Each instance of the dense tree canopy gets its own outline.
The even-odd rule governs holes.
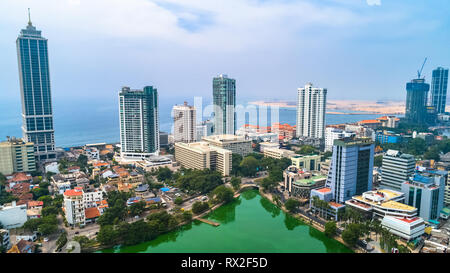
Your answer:
[[[290,198],[286,201],[285,205],[286,209],[290,212],[292,213],[296,211],[296,210],[300,204],[301,203],[297,200],[292,198]]]
[[[207,169],[203,170],[187,169],[183,169],[183,175],[178,176],[176,182],[176,186],[181,189],[191,192],[207,193],[211,191],[215,188],[223,183],[222,176],[219,172]]]

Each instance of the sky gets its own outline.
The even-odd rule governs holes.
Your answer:
[[[429,57],[423,73],[429,83],[431,76],[431,70],[439,66],[450,67],[450,2],[446,0],[163,0],[0,0],[0,100],[20,102],[20,91],[15,40],[28,21],[27,8],[31,8],[31,21],[49,41],[50,75],[54,101],[70,100],[117,101],[117,94],[123,85],[138,89],[153,84],[158,90],[160,99],[179,104],[196,96],[212,99],[212,78],[222,73],[236,79],[238,100],[295,100],[298,88],[310,82],[319,87],[328,88],[328,99],[395,100],[406,100],[405,84],[415,77],[425,58]]]

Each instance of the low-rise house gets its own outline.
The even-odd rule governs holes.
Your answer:
[[[7,253],[35,253],[35,244],[32,242],[31,242],[24,240],[20,240],[16,245],[15,243]]]
[[[27,204],[27,217],[29,221],[29,219],[40,218],[42,214],[43,202],[44,201],[29,201]]]
[[[37,232],[24,232],[17,235],[16,236],[16,243],[20,242],[22,240],[33,242],[37,240]]]
[[[89,184],[89,181],[88,176],[83,172],[82,171],[78,171],[78,172],[69,173],[65,174],[57,174],[53,176],[52,176],[51,180],[54,187],[59,183],[70,182],[72,188],[73,187],[77,187],[77,183],[82,183],[80,184],[86,183],[86,178]]]
[[[21,172],[17,173],[12,174],[14,175],[8,176],[6,177],[7,181],[6,182],[6,189],[10,189],[16,185],[22,183],[32,183],[33,181],[32,175]]]
[[[101,214],[98,208],[96,207],[85,208],[85,223],[93,223],[99,218]]]
[[[23,226],[23,225],[27,220],[27,207],[25,204],[21,205],[17,205],[15,200],[10,204],[5,204],[2,206],[0,206],[0,223],[2,223],[3,227],[7,229],[17,228]]]
[[[78,166],[71,166],[67,168],[67,171],[70,173],[75,173],[80,171],[80,167]]]

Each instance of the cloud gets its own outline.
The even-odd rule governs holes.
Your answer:
[[[372,6],[377,5],[375,6],[380,6],[381,4],[381,0],[366,0],[368,5]]]
[[[298,32],[311,26],[319,26],[329,28],[336,28],[352,25],[368,20],[349,9],[341,6],[325,6],[310,0],[295,1],[255,0],[168,0],[164,1],[158,0],[41,0],[37,3],[31,0],[1,0],[0,9],[11,11],[0,18],[0,22],[26,22],[26,18],[20,15],[26,14],[26,8],[30,7],[32,12],[32,18],[37,26],[44,25],[52,26],[67,34],[75,32],[83,33],[83,36],[106,37],[125,39],[135,39],[166,41],[193,48],[212,50],[237,51],[256,46],[263,46],[268,39],[276,39],[280,41],[289,42]]]

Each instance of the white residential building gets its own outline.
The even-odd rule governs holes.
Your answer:
[[[183,142],[188,143],[197,141],[196,133],[197,135],[196,120],[196,109],[192,106],[187,105],[187,102],[184,102],[184,105],[175,105],[172,110],[172,114],[174,121],[174,127],[173,132],[174,138],[174,142]]]
[[[103,200],[103,191],[84,192],[81,187],[76,187],[72,190],[68,190],[64,192],[64,210],[67,220],[70,225],[77,225],[84,226],[88,221],[87,211],[98,206],[96,205]]]
[[[304,88],[299,88],[298,91],[297,114],[297,122],[296,133],[297,137],[324,138],[325,120],[326,101],[327,89],[321,88],[313,88],[312,84],[308,83]]]
[[[27,206],[26,204],[20,205],[16,205],[16,204],[15,200],[10,204],[5,204],[2,206],[0,206],[0,221],[5,229],[9,229],[21,227],[27,220]]]
[[[350,137],[355,136],[357,135],[353,132],[349,131],[345,131],[341,129],[332,127],[327,127],[325,130],[325,151],[332,151],[334,140],[341,139],[346,137]]]

